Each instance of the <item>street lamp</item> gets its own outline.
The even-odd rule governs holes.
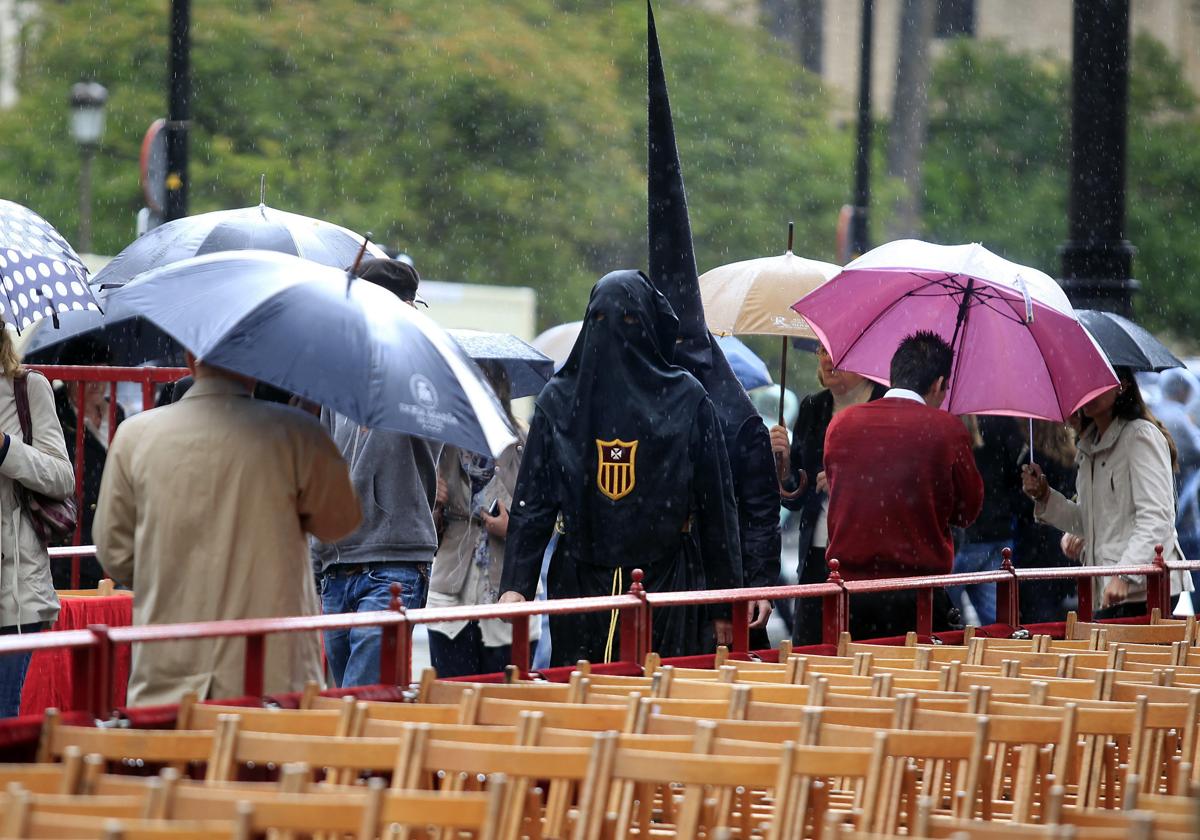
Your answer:
[[[104,131],[105,107],[108,96],[107,89],[96,81],[75,83],[72,87],[70,97],[72,135],[79,146],[81,154],[79,251],[91,252],[91,173],[92,161]]]

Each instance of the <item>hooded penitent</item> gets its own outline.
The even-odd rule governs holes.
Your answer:
[[[738,586],[741,570],[728,562],[738,551],[736,517],[722,437],[712,404],[695,378],[668,362],[679,324],[668,302],[639,271],[618,271],[603,277],[593,289],[580,334],[568,360],[538,397],[510,515],[502,591],[514,590],[532,599],[544,549],[557,522],[560,538],[548,575],[548,593],[554,598],[609,594],[628,590],[631,569],[642,568],[648,591]],[[609,644],[608,615],[552,617],[553,661],[567,665],[581,658],[600,659]],[[656,650],[677,653],[698,651],[703,627],[696,611],[658,610],[655,619]]]
[[[649,274],[651,282],[666,296],[679,319],[679,334],[672,361],[692,373],[705,388],[713,403],[730,459],[739,518],[740,544],[746,584],[764,586],[777,584],[780,547],[778,520],[778,493],[769,437],[762,421],[705,323],[682,171],[675,137],[667,86],[652,8],[648,1],[648,216]]]

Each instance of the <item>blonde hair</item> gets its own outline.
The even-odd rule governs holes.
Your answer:
[[[16,377],[22,369],[21,360],[17,353],[10,330],[0,323],[0,372],[5,378],[12,379]]]

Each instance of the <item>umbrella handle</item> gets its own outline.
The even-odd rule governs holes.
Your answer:
[[[780,375],[780,386],[778,416],[780,426],[785,426],[785,415],[784,417],[787,369],[788,339],[785,335],[782,339],[782,345]]]

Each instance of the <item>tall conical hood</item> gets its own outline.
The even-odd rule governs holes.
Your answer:
[[[669,300],[679,319],[679,337],[674,362],[694,372],[711,366],[712,351],[701,299],[683,178],[676,142],[666,81],[651,4],[648,0],[648,215],[649,275],[652,282]]]

